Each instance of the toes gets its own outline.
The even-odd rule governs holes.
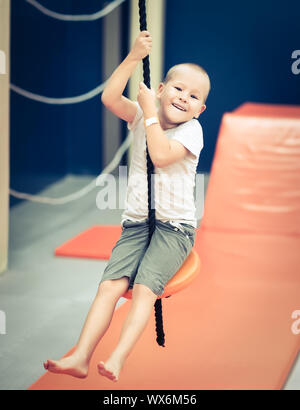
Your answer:
[[[44,362],[44,368],[47,370],[52,370],[56,367],[56,363],[55,362],[51,360],[46,360],[48,361]]]
[[[99,362],[98,365],[98,370],[101,375],[106,376],[106,369],[104,365],[104,362]]]
[[[46,369],[50,371],[53,371],[57,370],[57,362],[52,360],[48,360],[47,363],[47,367]]]
[[[104,371],[105,370],[104,363],[105,362],[100,361],[102,362],[99,362],[97,366],[99,371]]]
[[[55,362],[50,360],[48,360],[48,368],[53,367],[55,366]]]
[[[117,381],[117,379],[113,372],[105,368],[105,366],[104,362],[99,362],[98,366],[98,370],[100,374],[106,377],[115,382]]]

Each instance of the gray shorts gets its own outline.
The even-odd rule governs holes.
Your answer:
[[[159,297],[163,294],[165,285],[176,273],[181,266],[193,247],[195,239],[195,228],[188,224],[180,223],[178,228],[167,222],[156,220],[156,226],[148,248],[148,225],[147,221],[137,222],[126,220],[123,224],[121,236],[112,251],[111,256],[105,269],[100,283],[106,280],[119,279],[125,276],[129,278],[129,288],[132,288],[134,284],[142,284],[148,287]]]

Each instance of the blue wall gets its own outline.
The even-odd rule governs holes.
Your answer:
[[[300,50],[300,0],[257,0],[247,1],[227,0],[226,2],[213,0],[208,1],[190,0],[166,0],[165,74],[172,65],[184,62],[193,62],[202,65],[210,75],[212,87],[207,103],[207,109],[199,119],[204,131],[204,148],[200,157],[198,172],[210,170],[220,124],[223,113],[234,109],[245,101],[286,104],[300,104],[300,75],[294,75],[291,70],[293,50]]]
[[[24,0],[11,0],[11,83],[33,93],[49,97],[61,98],[81,95],[93,89],[104,81],[102,73],[102,24],[103,20],[72,22],[58,20],[45,15]],[[63,105],[52,105],[34,101],[11,91],[10,121],[11,125],[11,181],[20,174],[55,174],[60,177],[67,173],[84,174],[99,174],[102,169],[102,145],[101,124],[103,107],[99,95],[82,103]],[[39,3],[53,11],[66,14],[90,14],[101,10],[108,2],[104,0],[89,0],[85,2],[70,0],[40,0]],[[124,48],[127,49],[128,3],[122,6],[125,26],[123,30]]]
[[[293,50],[300,49],[300,2],[296,0],[254,0],[250,2],[231,0],[226,1],[166,0],[165,45],[165,62],[164,73],[174,64],[187,61],[198,63],[208,70],[213,87],[207,102],[207,109],[200,118],[204,131],[204,146],[199,163],[198,172],[210,170],[220,124],[223,113],[234,109],[245,101],[288,104],[300,104],[300,75],[294,75],[291,70]],[[11,83],[37,94],[53,97],[67,97],[79,95],[91,90],[104,81],[102,73],[102,19],[90,22],[66,22],[47,17],[24,0],[11,0]],[[25,187],[15,185],[15,176],[27,174],[63,176],[67,173],[98,175],[102,168],[102,148],[101,121],[103,108],[99,96],[78,104],[66,105],[52,105],[36,102],[23,97],[11,91],[11,186],[21,190]],[[40,0],[41,4],[52,10],[68,14],[87,14],[99,11],[109,2],[102,0],[89,0],[82,2],[71,0]],[[128,51],[128,12],[129,6],[128,1],[122,5],[123,27],[123,58]]]

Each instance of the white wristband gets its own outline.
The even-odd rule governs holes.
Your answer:
[[[158,119],[156,118],[158,117],[152,117],[145,120],[145,127],[147,127],[153,124],[159,123]]]

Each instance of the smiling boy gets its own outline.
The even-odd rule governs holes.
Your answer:
[[[169,70],[165,79],[159,86],[156,93],[141,82],[136,103],[122,95],[128,80],[139,62],[151,52],[152,40],[149,31],[143,31],[138,36],[129,54],[112,74],[102,95],[102,101],[107,108],[120,118],[126,121],[133,134],[132,148],[133,152],[130,166],[125,209],[122,215],[122,234],[112,251],[111,256],[102,276],[97,294],[88,314],[75,350],[72,355],[56,361],[48,359],[43,366],[53,373],[62,373],[82,378],[87,376],[91,357],[97,345],[110,325],[117,301],[132,286],[132,301],[128,315],[125,320],[117,346],[106,361],[98,362],[98,372],[113,381],[117,381],[121,370],[127,358],[146,326],[158,296],[162,295],[166,284],[178,270],[190,252],[194,244],[197,224],[193,194],[196,170],[200,153],[203,147],[202,129],[197,119],[206,108],[205,102],[210,89],[209,77],[203,68],[195,64],[179,64]],[[155,167],[155,208],[156,226],[148,247],[148,214],[146,152],[146,140],[151,159]],[[156,99],[160,102],[158,110],[156,106]]]

